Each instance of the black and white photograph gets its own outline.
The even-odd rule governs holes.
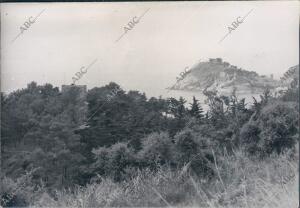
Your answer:
[[[299,208],[299,1],[214,1],[88,2],[61,2],[1,3],[1,138],[0,208],[11,207],[55,208],[146,207],[253,208]]]

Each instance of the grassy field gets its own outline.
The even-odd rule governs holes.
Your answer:
[[[33,206],[44,207],[163,207],[181,207],[186,206],[191,207],[228,208],[236,207],[255,208],[287,208],[298,207],[298,154],[292,157],[287,154],[279,156],[273,156],[267,159],[261,161],[248,159],[242,152],[236,152],[233,156],[225,155],[220,158],[215,158],[214,168],[216,173],[213,178],[206,180],[200,178],[194,175],[188,164],[182,170],[172,171],[167,168],[162,168],[155,173],[148,170],[137,171],[136,175],[126,181],[120,183],[116,183],[109,179],[99,177],[97,181],[85,187],[78,187],[74,190],[57,191],[55,197],[51,197],[45,192],[34,201],[32,203]]]

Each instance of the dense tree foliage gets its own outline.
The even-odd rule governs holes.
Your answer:
[[[298,135],[298,99],[299,85],[293,85],[278,97],[274,98],[268,90],[262,95],[260,100],[255,99],[252,105],[246,104],[244,99],[239,100],[234,92],[229,96],[221,96],[213,92],[205,92],[209,109],[205,114],[196,97],[189,106],[183,98],[177,99],[147,98],[145,94],[135,91],[124,92],[117,83],[110,83],[106,86],[93,88],[84,95],[75,87],[63,92],[49,84],[39,86],[33,82],[24,89],[15,91],[7,95],[1,92],[1,106],[2,166],[3,174],[15,179],[33,170],[32,179],[33,184],[45,186],[51,190],[66,187],[71,187],[77,184],[83,185],[98,177],[110,177],[116,181],[125,180],[138,169],[149,168],[155,171],[158,167],[165,166],[172,168],[185,167],[194,174],[209,178],[215,174],[214,161],[215,154],[229,154],[240,147],[252,156],[268,157],[271,153],[280,154],[286,150],[294,148]],[[12,201],[6,200],[7,204],[11,203],[16,206]]]

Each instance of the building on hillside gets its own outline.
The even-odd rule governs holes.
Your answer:
[[[210,58],[209,61],[211,63],[217,64],[221,64],[222,63],[222,59],[220,58],[215,58],[217,59]]]
[[[216,62],[218,63],[222,63],[222,58],[216,58]]]

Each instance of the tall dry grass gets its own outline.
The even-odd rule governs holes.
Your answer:
[[[211,179],[204,180],[195,176],[192,171],[186,165],[182,170],[172,171],[167,168],[162,168],[156,172],[152,172],[148,169],[141,171],[137,171],[135,176],[126,181],[120,183],[116,183],[109,179],[99,178],[101,182],[90,184],[85,187],[78,187],[74,190],[57,191],[54,198],[45,193],[36,201],[31,205],[39,207],[151,207],[160,207],[164,206],[173,207],[178,207],[189,206],[195,207],[224,208],[242,207],[247,208],[287,208],[298,207],[298,164],[297,160],[298,156],[291,157],[287,154],[279,156],[272,156],[269,158],[261,161],[248,159],[242,152],[237,152],[232,155],[223,154],[225,155],[214,158],[215,176]]]

